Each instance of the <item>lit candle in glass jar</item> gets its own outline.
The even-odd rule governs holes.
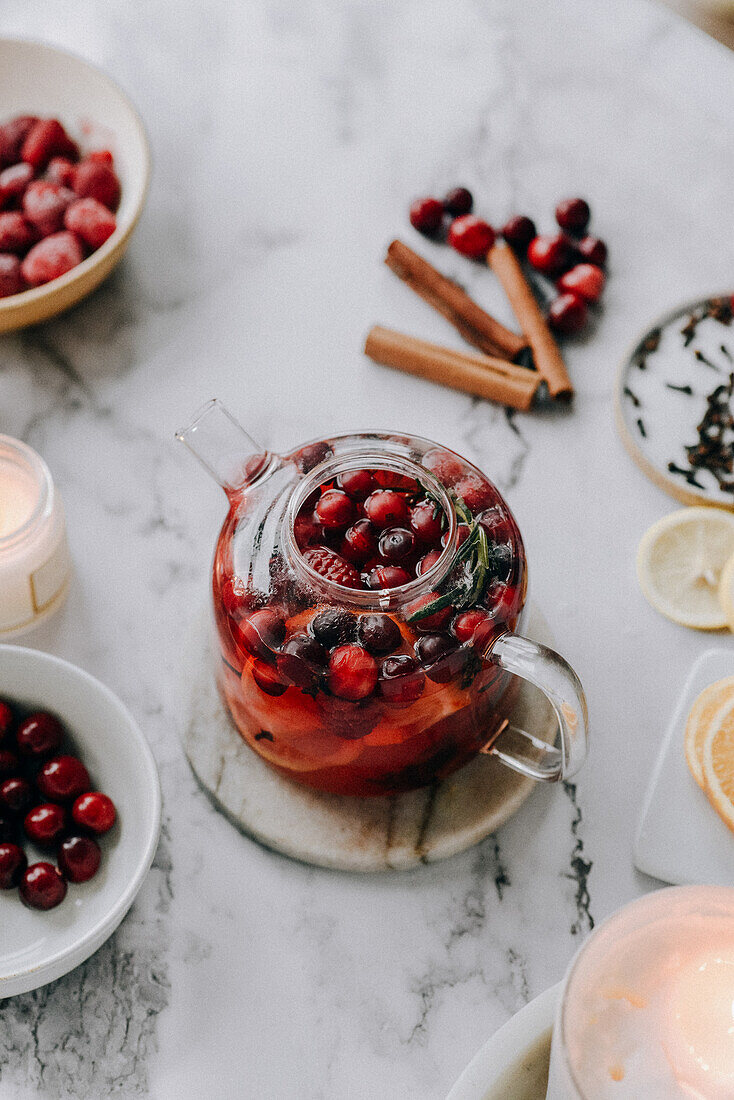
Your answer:
[[[0,640],[30,628],[55,611],[62,604],[68,585],[70,565],[62,506],[46,465],[37,453],[20,441],[0,434]]]
[[[734,890],[715,887],[686,887],[661,890],[630,904],[601,925],[580,951],[569,972],[554,1032],[548,1100],[703,1100],[732,1100],[734,1096]]]

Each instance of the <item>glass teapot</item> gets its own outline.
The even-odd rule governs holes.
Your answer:
[[[222,405],[214,399],[177,435],[224,489],[230,505],[215,548],[212,589],[217,641],[217,678],[223,700],[242,738],[262,758],[292,780],[334,793],[362,796],[396,794],[441,779],[480,753],[491,753],[516,770],[537,780],[558,780],[576,773],[586,756],[587,712],[583,690],[573,670],[557,653],[514,632],[523,622],[528,569],[519,528],[501,494],[475,466],[448,449],[422,438],[383,432],[352,433],[312,442],[281,456],[260,449]],[[509,724],[522,678],[544,691],[557,717],[560,737],[557,747]]]

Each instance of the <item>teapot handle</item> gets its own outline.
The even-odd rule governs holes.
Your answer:
[[[531,683],[541,690],[553,708],[560,730],[560,748],[545,742],[530,733],[505,722],[481,751],[495,756],[510,768],[533,779],[552,782],[568,779],[580,769],[588,752],[588,710],[582,686],[574,670],[558,653],[545,646],[508,631],[491,640],[482,654],[484,660]]]

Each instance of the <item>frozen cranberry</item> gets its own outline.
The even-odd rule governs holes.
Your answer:
[[[308,473],[332,454],[332,448],[326,441],[320,441],[306,445],[294,454],[294,460],[303,474]]]
[[[364,500],[376,487],[375,477],[370,470],[359,469],[361,470],[346,471],[338,475],[337,483],[342,490],[355,500]]]
[[[52,158],[47,167],[46,172],[46,179],[58,185],[71,188],[75,166],[71,160],[65,157],[56,156]],[[24,166],[30,169],[29,165]]]
[[[413,478],[393,470],[385,469],[379,469],[374,472],[375,480],[380,488],[401,489],[413,493],[418,492],[418,482]]]
[[[458,615],[453,625],[453,631],[460,643],[466,643],[472,640],[478,627],[489,620],[488,612],[478,609],[474,609],[462,613]]]
[[[431,550],[418,562],[416,569],[417,575],[421,576],[434,566],[441,556],[441,551],[437,550]]]
[[[548,313],[548,320],[551,327],[557,332],[564,334],[571,334],[579,332],[585,326],[587,315],[587,307],[583,298],[574,293],[563,293],[551,303]]]
[[[601,296],[605,283],[605,276],[600,267],[592,264],[579,264],[563,275],[558,283],[559,290],[577,294],[589,303],[596,303]]]
[[[27,813],[24,819],[24,828],[28,837],[37,844],[41,846],[50,846],[56,841],[65,828],[66,824],[66,813],[62,806],[54,803],[44,803],[36,806]]]
[[[592,215],[588,203],[579,197],[561,201],[556,208],[555,214],[558,225],[564,230],[575,233],[582,233],[586,228]]]
[[[476,517],[478,522],[485,530],[491,541],[496,542],[506,542],[510,540],[512,534],[510,521],[503,509],[495,505],[482,512]]]
[[[475,259],[483,258],[495,242],[495,233],[492,227],[485,221],[471,214],[467,214],[454,220],[451,225],[448,236],[448,243],[462,254]]]
[[[386,565],[376,567],[370,571],[368,579],[368,584],[371,589],[395,588],[404,585],[412,579],[405,569],[399,566]]]
[[[434,449],[427,452],[423,458],[423,465],[440,481],[447,487],[453,486],[464,474],[464,469],[463,465],[457,456],[445,450]]]
[[[293,635],[286,643],[277,661],[278,672],[283,679],[305,691],[313,691],[317,686],[324,668],[328,661],[328,656],[324,647],[311,636],[305,633]]]
[[[321,526],[316,521],[312,513],[303,510],[296,518],[294,522],[294,536],[299,549],[302,551],[322,540],[323,534]]]
[[[47,237],[31,248],[22,263],[21,270],[24,280],[32,286],[42,285],[59,277],[82,262],[84,255],[78,238],[70,231],[63,231]]]
[[[315,510],[316,517],[323,527],[330,529],[343,529],[351,523],[355,514],[355,508],[352,499],[343,491],[337,489],[328,490],[320,497]]]
[[[0,206],[5,205],[16,199],[20,198],[33,178],[33,170],[31,166],[22,162],[6,167],[0,174]]]
[[[234,574],[224,577],[220,588],[222,603],[227,614],[233,617],[239,617],[252,606],[253,596],[244,579]]]
[[[2,742],[9,732],[12,726],[14,719],[13,711],[7,702],[0,700],[0,742]]]
[[[533,267],[541,273],[551,278],[557,278],[572,266],[576,258],[576,253],[573,245],[563,234],[551,235],[534,237],[528,248],[528,260]]]
[[[276,697],[284,694],[288,687],[288,685],[281,676],[278,670],[264,660],[256,659],[252,667],[252,675],[258,687],[267,694]]]
[[[346,531],[340,551],[344,558],[356,565],[362,565],[377,552],[377,537],[375,529],[368,519],[360,519]]]
[[[97,250],[116,230],[116,217],[106,206],[90,196],[71,202],[64,214],[64,224],[67,229],[76,233],[90,249]],[[256,456],[259,465],[261,456]]]
[[[96,834],[102,834],[110,830],[116,821],[116,811],[115,806],[111,798],[102,792],[86,792],[75,800],[72,809],[72,818],[76,824]]]
[[[408,612],[411,626],[419,633],[432,634],[441,630],[448,625],[454,613],[452,606],[442,608],[429,615],[425,615],[417,619],[412,618],[440,598],[440,592],[431,592],[423,595],[410,605]]]
[[[49,800],[63,801],[75,798],[89,789],[91,785],[89,775],[85,766],[78,758],[71,755],[63,755],[54,758],[43,764],[36,777],[36,781],[39,792]]]
[[[460,522],[457,527],[457,547],[460,547],[469,536],[470,534],[470,529],[468,525]],[[449,533],[447,530],[441,538],[441,544],[444,549],[448,545],[449,537]]]
[[[24,904],[30,908],[42,910],[52,909],[63,901],[67,891],[67,884],[59,869],[49,862],[38,862],[28,867],[21,878],[19,890],[20,896]]]
[[[400,646],[402,639],[402,635],[398,624],[388,615],[375,613],[361,616],[358,628],[358,637],[362,646],[371,653],[375,655],[384,655],[392,652]]]
[[[331,692],[338,697],[355,701],[365,698],[373,692],[378,679],[378,667],[373,657],[358,645],[347,645],[339,647],[332,652],[329,663],[328,676],[328,685]]]
[[[321,576],[334,583],[349,588],[357,589],[362,587],[361,578],[354,566],[328,547],[316,546],[305,550],[303,554],[304,561]]]
[[[6,890],[18,885],[27,866],[27,859],[23,850],[19,845],[10,842],[0,844],[0,889]]]
[[[10,296],[23,291],[25,286],[22,276],[20,258],[10,253],[0,253],[0,298]]]
[[[409,510],[404,495],[390,489],[383,489],[372,493],[365,501],[365,512],[372,523],[379,529],[396,526],[405,526],[409,521]]]
[[[72,181],[72,188],[80,198],[92,197],[110,210],[116,210],[120,200],[120,186],[119,181],[114,171],[109,165],[88,159],[76,165]]]
[[[420,637],[416,643],[416,652],[428,678],[434,682],[442,684],[447,683],[456,678],[463,669],[466,661],[466,652],[458,647],[454,639],[445,634],[430,634]]]
[[[379,540],[379,552],[387,562],[399,562],[410,556],[415,546],[415,536],[407,529],[395,526],[384,531]]]
[[[328,650],[355,640],[357,631],[357,621],[351,613],[343,609],[332,608],[324,611],[315,616],[310,625],[310,629],[315,639]]]
[[[520,255],[525,255],[530,242],[537,236],[536,224],[527,216],[515,216],[506,223],[502,230],[502,235],[509,245]]]
[[[20,762],[17,755],[9,749],[0,749],[0,779],[17,774],[20,769]]]
[[[427,500],[420,502],[412,508],[410,515],[410,526],[416,537],[425,543],[435,543],[440,539],[443,514],[441,508],[433,501]]]
[[[411,225],[420,232],[426,234],[433,234],[441,227],[444,210],[443,204],[437,200],[431,197],[416,200],[410,207],[409,218]]]
[[[471,212],[473,205],[473,197],[471,192],[467,188],[459,186],[452,189],[445,196],[443,202],[443,207],[448,214],[454,217],[465,215]]]
[[[37,238],[34,229],[21,212],[17,211],[7,211],[0,214],[0,252],[7,252],[11,253],[22,252],[29,248]]]
[[[65,838],[58,847],[58,860],[60,869],[67,880],[76,883],[83,883],[94,877],[99,867],[101,859],[101,854],[99,846],[95,840],[85,835],[73,835]]]
[[[588,235],[583,237],[577,242],[576,247],[583,259],[592,264],[603,267],[607,259],[607,246],[601,239]]]
[[[476,475],[468,475],[455,485],[455,492],[459,495],[470,510],[474,513],[478,512],[490,506],[497,498],[491,485]]]
[[[31,804],[33,793],[30,783],[26,779],[19,777],[14,777],[3,780],[0,784],[0,806],[10,813],[21,813]]]
[[[55,752],[60,748],[63,738],[63,728],[59,720],[50,713],[41,711],[31,714],[22,722],[17,731],[16,738],[18,748],[20,753],[25,756],[40,757]]]
[[[53,156],[63,156],[76,159],[78,155],[78,148],[68,135],[59,121],[55,119],[38,120],[30,129],[23,143],[21,151],[21,159],[29,164],[37,171],[44,168],[49,162]]]
[[[381,697],[387,702],[395,706],[406,706],[416,701],[421,695],[425,686],[425,674],[419,667],[415,659],[407,655],[402,655],[388,658],[382,663],[379,676],[378,690]]]
[[[274,661],[273,650],[278,648],[282,642],[285,635],[285,623],[282,617],[272,610],[267,608],[254,612],[242,620],[238,626],[239,636],[248,652],[267,661]]]
[[[47,236],[60,230],[64,222],[64,215],[69,205],[74,199],[74,193],[68,189],[46,180],[35,180],[26,188],[22,202],[23,212],[28,220],[42,236]]]
[[[36,116],[19,116],[0,126],[0,152],[4,160],[11,165],[21,160],[21,149],[24,141],[30,131],[39,120]]]

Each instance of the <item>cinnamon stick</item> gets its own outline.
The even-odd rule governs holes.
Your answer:
[[[395,331],[376,326],[369,331],[364,348],[365,354],[378,363],[521,410],[528,410],[532,405],[542,380],[538,372],[509,363],[505,360],[477,354],[457,352]]]
[[[535,366],[548,385],[549,394],[554,398],[561,396],[569,398],[573,395],[573,387],[557,345],[546,322],[514,252],[506,242],[498,241],[489,252],[486,260],[501,282],[518,322],[532,349]]]
[[[464,292],[458,285],[443,275],[427,261],[399,240],[394,240],[388,247],[385,263],[412,289],[429,304],[449,320],[467,341],[487,354],[502,358],[513,359],[527,346],[528,341],[510,330],[485,311]]]

